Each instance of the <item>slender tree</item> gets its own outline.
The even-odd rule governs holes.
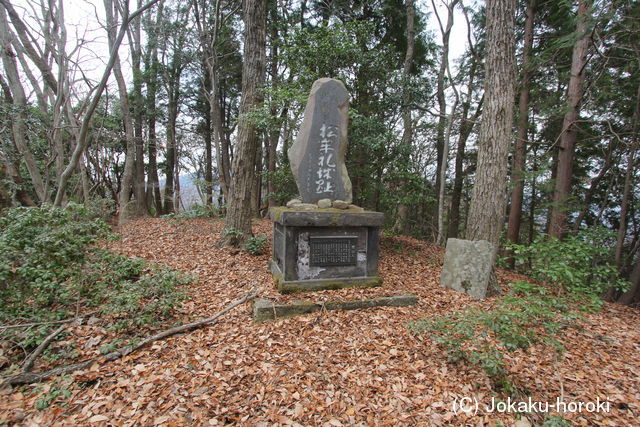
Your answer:
[[[440,109],[439,113],[438,130],[438,146],[442,148],[442,152],[439,156],[439,164],[437,182],[438,198],[437,231],[438,229],[437,240],[438,244],[445,245],[446,233],[444,221],[445,212],[444,205],[446,181],[446,174],[448,162],[450,142],[454,121],[454,116],[460,97],[452,77],[448,58],[450,33],[453,26],[453,22],[454,8],[459,0],[452,0],[447,6],[447,23],[445,28],[443,25],[434,3],[432,0],[432,4],[439,24],[443,40],[443,51],[438,78],[438,90],[437,95]],[[446,111],[446,102],[444,102],[444,77],[445,70],[455,96],[453,104],[448,115]],[[446,128],[441,136],[440,135],[442,128],[446,123]]]
[[[448,222],[448,237],[457,237],[460,230],[461,204],[464,178],[475,170],[475,163],[464,169],[463,166],[467,142],[479,118],[482,111],[483,97],[475,104],[475,110],[472,114],[472,109],[474,102],[474,95],[478,82],[477,74],[481,65],[480,60],[480,55],[478,47],[478,41],[474,42],[472,38],[472,28],[466,7],[461,2],[461,4],[467,27],[469,56],[469,63],[468,70],[465,74],[467,79],[467,83],[466,96],[462,100],[462,111],[459,129],[454,168],[454,178]]]
[[[132,109],[132,117],[134,125],[135,156],[134,179],[134,192],[136,212],[136,216],[149,215],[149,207],[147,203],[145,175],[145,161],[143,127],[144,98],[142,93],[143,77],[141,66],[142,60],[142,32],[141,25],[142,17],[138,17],[131,24],[128,32],[133,75],[133,91],[131,99]]]
[[[634,164],[639,143],[640,125],[640,85],[637,92],[631,139],[631,143],[627,157],[627,163],[624,182],[622,201],[620,209],[620,220],[617,239],[615,249],[615,264],[618,269],[621,269],[623,262],[623,248],[627,230],[627,217],[631,193],[632,182],[633,176]]]
[[[218,171],[218,179],[221,191],[224,196],[228,197],[231,174],[230,144],[224,129],[224,100],[221,89],[220,76],[222,65],[220,59],[221,34],[224,23],[234,12],[233,10],[226,13],[221,9],[221,1],[217,0],[212,3],[202,0],[192,0],[194,7],[194,16],[198,33],[200,47],[203,57],[204,72],[208,75],[204,78],[207,89],[206,96],[209,109],[209,116],[206,120],[209,125],[209,136],[212,140],[216,155],[216,164]]]
[[[266,0],[245,0],[243,7],[243,16],[245,32],[244,43],[244,53],[242,69],[242,93],[236,150],[233,162],[231,182],[225,226],[220,244],[236,246],[242,243],[251,236],[251,203],[252,187],[255,182],[255,173],[256,157],[259,144],[255,123],[249,115],[262,102],[263,96],[260,89],[265,79],[266,49]]]
[[[160,71],[160,66],[158,58],[158,39],[159,31],[162,20],[164,2],[161,1],[158,5],[158,9],[155,22],[152,21],[152,13],[148,12],[144,23],[147,36],[147,49],[145,55],[145,70],[144,77],[146,88],[146,111],[149,161],[148,162],[148,176],[147,201],[152,200],[157,216],[163,213],[162,199],[160,190],[157,159],[157,143],[156,126],[158,111],[156,104],[156,100],[158,88],[158,74]],[[151,207],[151,202],[147,204]]]
[[[16,56],[12,48],[12,39],[13,35],[9,29],[7,21],[4,7],[0,6],[0,53],[6,74],[7,78],[7,89],[11,95],[12,104],[17,107],[11,121],[13,142],[18,151],[23,157],[37,196],[40,202],[46,202],[49,198],[46,192],[43,178],[35,159],[28,145],[28,141],[26,137],[26,120],[27,98],[21,82],[16,61]]]
[[[588,49],[591,42],[591,0],[580,0],[577,13],[576,40],[572,54],[571,73],[566,100],[567,104],[560,139],[551,214],[549,222],[549,235],[558,238],[562,238],[567,230],[568,204],[573,176],[573,163],[578,130],[577,122],[579,115],[583,92],[582,88],[584,80]]]
[[[135,178],[136,146],[134,135],[133,121],[131,115],[128,93],[126,83],[121,68],[119,56],[116,52],[113,68],[113,73],[117,83],[125,132],[126,153],[124,170],[122,184],[118,198],[120,207],[118,219],[119,224],[123,224],[130,220],[133,215],[138,213],[137,208],[134,213],[129,205]],[[118,8],[114,0],[104,0],[109,46],[111,50],[117,50],[116,43],[116,27]]]
[[[414,0],[406,0],[407,30],[407,46],[403,66],[403,76],[405,85],[402,98],[403,102],[402,109],[403,132],[401,141],[404,153],[403,153],[406,163],[405,167],[409,167],[409,153],[411,148],[413,136],[411,97],[409,84],[413,62],[415,43],[415,13]],[[396,233],[404,233],[406,228],[409,206],[403,199],[398,205],[393,231]],[[406,182],[401,182],[401,186],[406,185]]]
[[[511,176],[512,189],[511,196],[511,202],[507,232],[507,241],[514,243],[519,243],[520,229],[524,188],[524,175],[526,164],[526,145],[528,138],[529,121],[530,81],[532,77],[531,56],[533,45],[536,4],[537,0],[527,0],[524,41],[521,70],[520,90],[516,139]],[[515,259],[510,258],[509,263],[513,269],[515,263]]]
[[[459,0],[453,0],[445,4],[447,11],[447,21],[444,26],[437,11],[434,0],[431,3],[436,14],[438,21],[442,38],[442,50],[437,78],[437,90],[436,95],[438,103],[438,118],[436,142],[437,160],[435,187],[438,192],[438,240],[441,240],[443,235],[443,210],[440,205],[442,201],[440,196],[444,193],[445,180],[446,174],[446,166],[448,159],[448,142],[446,139],[448,135],[447,128],[448,121],[452,116],[455,108],[452,108],[452,113],[450,118],[447,114],[446,89],[445,80],[449,73],[449,61],[450,37],[454,21],[454,15],[453,11]],[[450,78],[451,85],[453,83]]]

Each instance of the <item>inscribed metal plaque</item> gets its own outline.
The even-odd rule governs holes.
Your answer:
[[[357,264],[357,237],[353,236],[343,237],[326,237],[319,236],[315,237],[309,237],[310,255],[310,266],[348,266]]]

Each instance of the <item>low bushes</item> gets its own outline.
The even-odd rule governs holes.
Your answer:
[[[143,325],[152,324],[171,315],[172,310],[183,297],[179,287],[188,282],[189,278],[166,267],[150,266],[142,259],[126,257],[100,248],[95,244],[100,240],[117,238],[102,219],[95,218],[92,210],[82,205],[70,204],[63,209],[46,206],[34,208],[9,208],[0,220],[0,301],[0,341],[11,344],[14,350],[4,352],[17,356],[35,347],[57,326],[47,323],[91,312],[95,316],[108,315],[112,328],[128,332]],[[13,324],[44,323],[33,327],[5,327]]]

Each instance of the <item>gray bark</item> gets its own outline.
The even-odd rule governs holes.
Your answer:
[[[564,117],[559,147],[557,170],[549,226],[549,235],[558,238],[562,238],[567,230],[568,207],[567,202],[570,195],[573,173],[573,161],[578,129],[577,125],[583,93],[582,89],[588,50],[591,40],[591,35],[589,28],[591,17],[591,0],[579,0],[576,34],[578,38],[574,46],[572,56],[571,75],[567,95],[567,109]]]
[[[515,7],[515,0],[489,0],[487,4],[487,49],[485,59],[485,90],[483,112],[478,144],[478,156],[476,178],[468,216],[466,237],[471,240],[486,240],[498,247],[500,234],[503,228],[506,199],[507,158],[511,140],[515,91],[514,21]]]
[[[15,56],[12,46],[12,39],[13,35],[9,28],[4,8],[0,7],[0,30],[1,56],[7,79],[13,98],[13,104],[16,108],[16,112],[13,116],[11,121],[13,140],[16,147],[23,158],[37,196],[41,203],[47,202],[49,197],[45,190],[45,186],[43,178],[31,150],[27,139],[26,118],[27,98],[21,83]]]
[[[252,187],[255,180],[255,170],[257,149],[259,145],[255,124],[248,115],[253,109],[259,106],[263,99],[260,89],[264,82],[265,76],[266,52],[266,0],[245,0],[243,10],[245,31],[243,65],[242,72],[242,93],[238,131],[237,146],[232,167],[232,176],[225,227],[225,233],[222,237],[220,244],[238,246],[251,236],[251,203]],[[233,229],[233,233],[228,232]]]
[[[409,167],[409,148],[412,144],[413,134],[411,111],[411,97],[409,85],[411,69],[413,62],[415,46],[415,13],[414,0],[406,0],[407,28],[407,46],[403,66],[403,77],[405,81],[405,86],[403,96],[402,114],[403,128],[403,133],[401,142],[407,152],[405,159],[401,167]],[[409,207],[403,200],[398,205],[395,222],[393,228],[393,233],[405,233],[406,229]],[[401,187],[407,186],[404,180],[399,183]]]

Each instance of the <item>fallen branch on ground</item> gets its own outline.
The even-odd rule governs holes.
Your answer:
[[[106,362],[115,360],[132,353],[146,346],[151,343],[174,335],[203,327],[215,322],[220,317],[240,305],[255,298],[263,289],[259,289],[255,289],[243,297],[235,301],[211,317],[194,322],[169,329],[153,335],[144,339],[134,346],[126,346],[100,357],[70,365],[61,366],[47,371],[37,373],[25,372],[6,378],[4,383],[10,385],[17,385],[35,383],[53,376],[68,374],[77,370],[81,370],[89,367],[102,359]]]
[[[25,360],[23,364],[23,373],[26,373],[30,371],[36,359],[49,345],[65,328],[65,325],[61,325],[61,326],[45,338],[45,339]]]
[[[0,325],[0,330],[14,329],[19,328],[24,328],[43,325],[47,325],[62,324],[71,323],[77,320],[91,315],[96,313],[98,311],[92,311],[92,312],[76,317],[56,321],[52,321],[29,323],[9,325]]]

